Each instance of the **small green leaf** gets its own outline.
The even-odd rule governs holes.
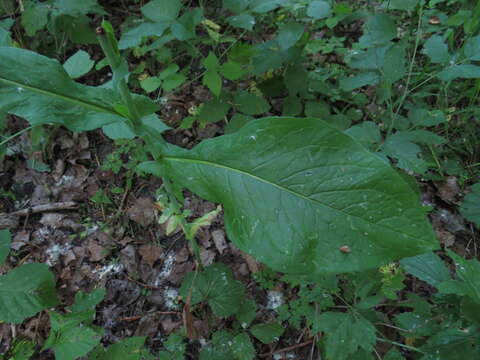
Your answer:
[[[289,96],[285,99],[283,104],[282,115],[285,116],[296,116],[301,114],[302,110],[302,103],[300,98],[295,95],[291,96]]]
[[[358,88],[369,85],[378,85],[380,78],[378,74],[374,72],[364,72],[354,76],[340,79],[340,86],[342,90],[347,91],[351,91]]]
[[[307,9],[307,15],[315,19],[321,19],[329,17],[331,14],[331,8],[329,3],[321,0],[311,1]]]
[[[52,327],[50,334],[44,345],[43,349],[51,349],[54,351],[56,360],[75,360],[85,355],[100,343],[101,336],[88,326],[80,326],[79,322],[71,321],[66,317],[54,312],[50,313]]]
[[[448,47],[441,36],[437,35],[433,35],[426,41],[423,47],[423,53],[427,55],[430,59],[432,63],[445,63],[449,61],[451,57],[448,51]]]
[[[249,336],[245,333],[241,333],[233,338],[231,347],[233,355],[235,359],[242,360],[250,360],[254,359],[255,355],[255,350]]]
[[[397,26],[390,16],[383,14],[375,14],[368,18],[363,28],[364,32],[362,36],[359,40],[360,44],[365,47],[381,45],[387,43],[391,40],[396,37],[397,33]]]
[[[231,106],[225,101],[221,99],[212,99],[203,105],[198,116],[199,119],[206,122],[216,122],[224,119],[228,112]]]
[[[140,81],[140,85],[145,92],[150,93],[158,89],[162,83],[162,80],[158,77],[150,76],[152,77],[147,77],[147,78]]]
[[[414,137],[408,132],[397,132],[391,136],[390,135],[382,146],[382,152],[398,161],[397,166],[402,169],[420,174],[424,174],[427,169],[427,165],[425,161],[422,157],[422,150],[418,145],[414,143]]]
[[[420,108],[414,108],[409,111],[408,116],[409,121],[414,125],[419,126],[434,126],[446,122],[447,120],[446,116],[444,112],[440,110],[432,110],[430,111],[426,109]]]
[[[469,64],[463,64],[459,65],[453,65],[448,67],[441,72],[438,76],[439,79],[443,81],[450,81],[458,78],[469,79],[473,79],[480,78],[480,66]]]
[[[406,63],[406,49],[404,43],[393,44],[386,52],[382,69],[382,74],[384,79],[389,82],[393,83],[399,80],[405,76],[407,72]]]
[[[145,343],[146,337],[141,337],[135,336],[128,338],[124,339],[108,347],[105,353],[102,354],[102,355],[90,360],[116,360],[120,359],[125,360],[143,360],[142,351],[142,347]]]
[[[415,9],[420,0],[391,0],[384,5],[387,7],[391,10],[400,10],[411,11]]]
[[[281,4],[282,0],[250,0],[250,8],[253,12],[260,13],[265,13],[273,10],[277,8]]]
[[[244,297],[244,286],[233,278],[232,272],[224,264],[214,264],[205,268],[205,270],[197,274],[196,279],[193,273],[188,273],[181,285],[180,293],[186,298],[192,286],[192,305],[195,305],[203,301],[207,301],[213,312],[216,316],[225,317],[235,314],[239,309]]]
[[[278,340],[279,337],[283,334],[284,330],[283,326],[277,322],[271,322],[273,323],[258,324],[253,326],[251,329],[252,334],[259,340],[264,344],[268,344]]]
[[[186,81],[186,76],[182,74],[172,74],[165,79],[162,85],[162,89],[166,92],[169,92],[173,90],[178,87]]]
[[[352,126],[344,132],[360,143],[368,148],[374,148],[376,144],[378,144],[381,140],[381,135],[380,130],[377,124],[373,122],[369,121],[365,121],[355,126]]]
[[[219,61],[217,57],[213,52],[209,52],[209,54],[202,62],[203,66],[208,70],[217,71],[220,65],[219,66]]]
[[[94,61],[90,57],[88,53],[82,50],[78,50],[76,53],[67,59],[63,66],[65,70],[70,76],[71,78],[75,79],[80,77],[88,73],[92,69],[94,65]]]
[[[304,30],[304,25],[297,23],[288,23],[280,26],[278,35],[276,40],[279,45],[281,50],[285,51],[295,45],[300,39],[303,34]]]
[[[115,123],[103,126],[102,129],[106,136],[113,140],[124,139],[133,139],[136,135],[132,129],[128,124],[121,122],[117,122]]]
[[[160,134],[169,129],[171,128],[165,124],[156,114],[152,114],[147,116],[146,116],[141,119],[142,124],[148,128],[152,129],[159,134]]]
[[[202,83],[209,88],[212,93],[217,97],[219,97],[221,92],[222,86],[222,80],[220,76],[217,71],[211,70],[207,70],[203,76]]]
[[[49,7],[48,3],[44,3],[36,1],[29,1],[25,3],[25,8],[21,16],[21,23],[23,28],[28,36],[34,36],[36,32],[42,29],[47,25],[48,21]]]
[[[325,312],[320,315],[316,322],[316,331],[324,331],[326,338],[325,345],[326,359],[344,360],[349,359],[350,355],[354,354],[361,348],[367,351],[371,351],[376,341],[376,330],[372,323],[360,316],[354,316],[348,313],[332,312]]]
[[[15,268],[6,274],[0,277],[0,321],[16,323],[21,323],[24,319],[32,316],[44,309],[57,305],[58,301],[56,295],[54,276],[49,270],[47,264],[30,263]]]
[[[195,27],[200,24],[203,17],[203,10],[200,8],[194,8],[187,11],[176,21],[172,24],[171,29],[172,35],[177,39],[181,41],[189,40],[195,38],[196,34],[195,31]]]
[[[104,298],[107,290],[99,288],[100,289],[96,289],[89,293],[82,292],[82,291],[78,292],[75,296],[75,300],[74,305],[70,306],[69,309],[72,312],[81,312],[88,311],[94,309]]]
[[[321,100],[316,100],[318,101],[308,101],[305,106],[305,115],[309,117],[313,117],[325,120],[330,116],[330,109],[329,105],[325,102]]]
[[[460,208],[460,212],[462,216],[469,221],[473,222],[476,226],[480,228],[480,183],[475,183],[471,188],[471,192],[466,195]]]
[[[0,230],[0,267],[4,263],[10,251],[11,235],[9,230]]]
[[[234,27],[240,28],[243,29],[250,31],[252,30],[256,22],[254,17],[251,15],[244,13],[243,14],[235,15],[228,18],[227,17],[227,22]]]
[[[237,320],[241,323],[242,327],[246,327],[247,326],[255,319],[257,307],[255,301],[250,299],[247,299],[242,302],[238,311],[236,315]]]
[[[223,7],[235,13],[240,13],[245,10],[248,6],[250,2],[250,0],[223,0]]]
[[[464,48],[464,53],[466,57],[470,60],[475,61],[480,61],[480,36],[476,36],[476,37],[469,38],[466,42]]]
[[[240,79],[245,73],[240,64],[233,61],[228,61],[222,65],[220,69],[220,73],[226,78],[233,81],[236,80]]]
[[[181,0],[153,0],[144,5],[141,9],[142,13],[144,16],[152,21],[160,23],[164,22],[168,23],[171,22],[177,18],[181,9],[182,5]]]
[[[240,111],[245,114],[250,115],[254,115],[261,114],[269,110],[270,106],[266,100],[262,97],[258,96],[255,94],[245,91],[241,91],[236,93],[234,100],[235,101],[235,105],[238,109]]]

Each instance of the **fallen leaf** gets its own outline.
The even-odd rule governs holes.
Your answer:
[[[92,240],[90,240],[88,245],[88,249],[90,253],[90,258],[89,260],[93,262],[97,262],[103,259],[108,255],[108,251],[102,246],[97,243],[96,241]]]
[[[457,197],[461,191],[457,181],[457,177],[451,176],[446,179],[446,181],[442,183],[437,186],[438,190],[438,196],[443,200],[450,203],[459,204]]]
[[[214,231],[213,230],[212,235],[213,241],[217,249],[220,254],[223,254],[224,250],[228,248],[227,241],[226,243],[225,233],[223,230],[219,229]]]
[[[138,251],[143,261],[151,267],[153,267],[153,265],[160,257],[163,251],[163,249],[157,246],[147,244],[140,246],[140,247]]]
[[[155,218],[154,202],[149,198],[144,197],[136,199],[136,200],[133,206],[130,207],[127,212],[128,217],[133,221],[145,227],[150,225],[154,222]]]

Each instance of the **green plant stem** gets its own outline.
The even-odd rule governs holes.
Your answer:
[[[33,128],[30,126],[26,128],[21,130],[14,134],[8,137],[4,140],[1,143],[0,141],[0,146],[6,145],[5,144],[19,136],[25,132]]]
[[[127,107],[129,111],[131,120],[135,128],[140,126],[140,115],[136,106],[134,102],[133,103],[133,98],[125,79],[122,77],[118,79],[117,87],[124,103]],[[119,55],[116,54],[114,47],[106,32],[98,33],[98,39],[101,47],[114,74],[117,72],[122,60]]]

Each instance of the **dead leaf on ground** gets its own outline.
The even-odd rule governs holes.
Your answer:
[[[143,261],[151,267],[153,267],[154,263],[159,259],[163,251],[163,249],[157,246],[147,244],[140,246],[140,247],[138,251]]]
[[[150,198],[144,197],[136,199],[134,205],[129,208],[127,212],[128,217],[133,221],[145,227],[150,225],[154,222],[155,218],[154,203]]]
[[[170,315],[167,315],[161,320],[161,324],[162,328],[167,335],[168,335],[179,328],[182,324],[182,321],[174,321]]]
[[[200,255],[201,261],[204,266],[208,266],[212,264],[213,264],[216,254],[214,251],[202,248],[200,252]]]
[[[452,246],[455,242],[455,235],[445,230],[435,230],[437,236],[440,241],[440,243],[444,245],[447,248]]]
[[[97,262],[102,260],[108,255],[108,251],[102,246],[97,243],[96,241],[92,240],[90,240],[88,244],[88,249],[90,253],[90,257],[89,260],[93,262]]]
[[[228,244],[227,244],[224,231],[220,229],[213,231],[212,234],[213,241],[217,249],[220,254],[223,254],[224,250],[228,248]]]
[[[459,204],[461,202],[457,198],[461,191],[456,177],[451,176],[446,179],[446,181],[437,185],[438,192],[438,196],[443,200],[449,203]]]

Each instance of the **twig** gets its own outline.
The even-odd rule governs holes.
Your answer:
[[[308,340],[299,344],[297,344],[287,347],[268,353],[260,354],[259,357],[267,357],[272,356],[275,354],[289,351],[311,344],[314,340],[314,338],[312,338]]]
[[[170,311],[155,311],[157,312],[149,313],[149,314],[168,315],[178,315],[182,314],[180,312]],[[138,315],[136,316],[124,317],[119,319],[119,321],[136,321],[140,319],[146,315]]]
[[[77,207],[77,203],[70,201],[65,202],[60,202],[33,206],[28,208],[16,211],[8,214],[8,215],[21,216],[27,216],[31,214],[61,210],[68,210],[73,209]]]

